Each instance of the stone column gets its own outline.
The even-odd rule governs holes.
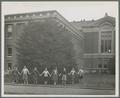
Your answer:
[[[115,34],[114,30],[112,30],[112,34],[111,43],[111,53],[114,53],[115,51]]]

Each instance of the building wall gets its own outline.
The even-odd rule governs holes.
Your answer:
[[[20,36],[23,32],[23,28],[24,30],[25,24],[26,26],[28,22],[32,21],[36,22],[35,21],[39,22],[37,21],[43,20],[45,16],[42,18],[38,19],[38,17],[36,18],[35,16],[30,19],[27,15],[23,15],[23,16],[19,21],[18,15],[13,15],[12,14],[11,19],[5,20],[5,43],[6,41],[5,46],[5,71],[6,73],[9,68],[10,67],[11,70],[14,66],[18,65],[17,62],[17,53],[16,48],[17,38],[18,40]],[[69,30],[68,31],[72,36],[71,42],[73,43],[74,49],[76,54],[75,56],[77,64],[83,65],[80,63],[83,63],[82,59],[83,49],[82,50],[83,46],[83,40],[81,40],[81,37],[79,37],[80,35],[80,33],[81,32],[77,32],[78,34],[79,35],[77,36],[76,34],[75,36],[76,31],[77,31],[75,28],[71,27],[71,24],[69,27],[69,22],[68,22],[64,19],[62,19],[59,15],[59,18],[53,18],[59,23],[57,24],[63,25],[61,26],[65,28],[65,30]],[[10,38],[8,38],[8,29],[7,31],[8,27],[7,26],[8,24],[12,25],[12,30],[11,32],[12,34]],[[10,56],[8,56],[8,48],[11,47],[12,49],[12,55]],[[11,63],[11,65],[12,66],[8,66],[9,64],[7,63]],[[27,17],[29,18],[24,18]],[[50,17],[45,17],[48,18]],[[8,17],[10,17],[9,15]],[[23,21],[22,19],[23,17]],[[13,19],[14,18],[16,19]]]
[[[14,42],[13,37],[14,37],[12,33],[12,35],[10,34],[9,36],[8,31],[8,25],[12,25],[12,31],[10,32],[13,32],[13,24],[5,24],[5,70],[9,69],[8,68],[8,64],[10,68],[13,60],[13,54],[11,55],[9,55],[8,50],[8,48],[12,48],[14,45],[13,44],[13,40]]]
[[[115,28],[114,24],[113,24],[109,22],[103,21],[102,23],[94,27],[88,27],[84,28],[85,40],[85,45],[84,50],[85,48],[84,59],[84,69],[100,71],[102,71],[100,70],[108,72],[111,71],[111,68],[115,67],[115,61],[110,64],[109,62],[114,59],[115,55]]]
[[[86,32],[84,33],[85,37],[85,38],[84,42],[85,40],[84,44],[85,42],[84,47],[84,52],[87,53],[98,53],[98,43],[99,33],[97,32]]]
[[[75,58],[76,58],[76,62],[79,68],[83,68],[86,70],[97,70],[108,69],[112,68],[111,66],[115,66],[115,62],[112,62],[112,65],[109,62],[113,59],[115,58],[115,26],[112,21],[108,19],[106,20],[103,19],[102,22],[96,21],[93,22],[95,23],[94,25],[92,24],[88,26],[80,26],[80,31],[78,27],[78,24],[76,28],[75,28],[66,20],[60,15],[55,13],[52,13],[55,15],[44,13],[43,17],[42,15],[41,17],[41,13],[34,13],[36,14],[29,13],[29,16],[28,14],[16,15],[7,16],[7,18],[5,16],[5,71],[7,71],[9,66],[13,66],[17,65],[16,45],[17,40],[23,31],[25,25],[30,21],[37,21],[44,18],[48,18],[51,16],[55,18],[58,23],[67,29],[70,34],[71,32],[72,37],[71,42],[73,43],[75,52],[76,53]],[[108,43],[109,41],[107,40],[111,40],[110,45],[111,43],[111,48],[109,49],[107,44],[107,50],[105,50],[105,45],[106,41]],[[10,32],[8,36],[8,25],[12,25],[12,34],[10,38]],[[12,48],[12,55],[8,56],[8,49]],[[102,40],[104,40],[104,49],[102,49],[106,51],[103,52],[101,48],[102,46]],[[112,32],[108,34],[106,34],[104,33],[107,32]],[[35,15],[39,15],[40,16],[35,16]],[[12,17],[9,20],[8,18]],[[21,17],[22,15],[22,19]],[[82,31],[81,29],[82,27]],[[13,65],[10,65],[11,64]]]

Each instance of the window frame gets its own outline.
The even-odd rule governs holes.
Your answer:
[[[7,35],[6,33],[8,39],[11,39],[13,36],[12,37],[13,33],[13,24],[6,24],[6,28],[7,26],[6,31]],[[9,25],[11,27],[11,31],[9,27]]]
[[[12,56],[12,51],[12,47],[8,47],[7,50],[7,54],[8,56]],[[9,50],[10,48],[11,50]]]

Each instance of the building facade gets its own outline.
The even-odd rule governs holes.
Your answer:
[[[106,12],[104,17],[97,20],[86,21],[84,20],[76,22],[72,22],[71,24],[72,24],[76,27],[81,29],[82,28],[84,35],[85,38],[84,43],[84,57],[83,55],[84,61],[84,68],[89,70],[90,71],[97,72],[95,71],[109,72],[115,69],[115,18],[110,16],[109,17],[107,13]]]
[[[28,13],[18,14],[6,15],[5,18],[5,62],[5,73],[8,70],[12,69],[14,65],[17,65],[17,58],[16,60],[17,55],[16,46],[16,42],[21,34],[23,33],[23,30],[26,24],[27,25],[29,22],[34,21],[44,21],[42,20],[51,18],[55,20],[61,28],[66,28],[64,29],[72,35],[72,39],[71,40],[74,46],[76,61],[77,65],[81,68],[81,67],[87,71],[93,71],[91,72],[102,71],[108,71],[112,69],[115,65],[114,58],[115,60],[115,18],[113,17],[108,16],[107,14],[102,18],[97,20],[87,21],[83,20],[83,21],[74,22],[70,22],[68,21],[56,11],[43,11],[45,12],[40,12]],[[112,63],[110,62],[113,61]]]

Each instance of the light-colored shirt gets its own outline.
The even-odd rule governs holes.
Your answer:
[[[73,76],[75,74],[75,70],[71,70],[70,74],[71,73]]]
[[[81,68],[79,71],[80,76],[81,75],[85,74],[84,73],[84,72]]]
[[[26,68],[25,67],[22,71],[23,74],[25,75],[29,74],[29,70]]]
[[[57,74],[57,70],[54,70],[54,74]]]
[[[44,77],[48,77],[49,73],[48,71],[43,71]]]

